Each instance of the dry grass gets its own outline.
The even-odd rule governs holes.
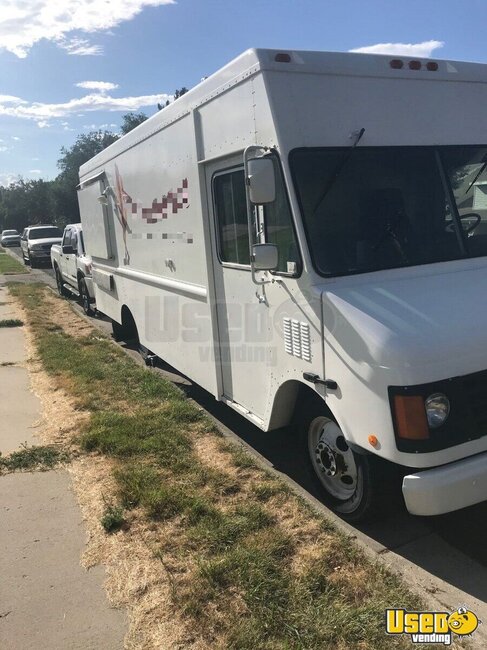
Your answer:
[[[380,565],[369,562],[355,545],[323,518],[312,513],[286,486],[257,467],[246,453],[221,439],[203,413],[170,384],[135,364],[110,343],[90,330],[79,336],[81,320],[64,301],[48,296],[43,288],[24,285],[10,289],[24,305],[31,357],[33,386],[44,406],[44,423],[38,428],[42,438],[81,451],[69,467],[89,534],[83,564],[88,567],[101,563],[107,568],[106,589],[113,605],[126,607],[131,620],[125,646],[132,649],[225,649],[337,648],[362,650],[409,646],[409,642],[385,636],[383,625],[384,608],[396,604],[412,609],[421,606],[417,599]],[[124,527],[107,535],[101,523],[108,507],[123,509]]]

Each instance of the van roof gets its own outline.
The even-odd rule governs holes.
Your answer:
[[[378,77],[398,79],[420,79],[426,81],[464,81],[487,83],[487,64],[397,55],[367,54],[363,53],[265,49],[249,49],[234,59],[210,76],[203,80],[181,97],[155,114],[86,163],[80,167],[80,179],[92,173],[104,163],[186,115],[193,109],[202,106],[230,88],[261,71],[287,72],[323,75],[365,77]]]

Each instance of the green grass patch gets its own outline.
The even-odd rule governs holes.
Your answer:
[[[9,472],[17,471],[38,470],[44,471],[49,470],[61,463],[69,461],[69,455],[64,451],[51,445],[43,446],[23,446],[20,450],[13,452],[7,456],[0,455],[0,471]]]
[[[101,524],[107,533],[113,533],[117,531],[122,529],[126,523],[126,521],[124,516],[123,509],[118,506],[108,505],[101,519]]]
[[[4,320],[0,320],[0,328],[9,328],[18,327],[23,325],[23,321],[19,319],[2,319]]]
[[[392,640],[384,632],[384,610],[394,605],[416,610],[422,605],[403,584],[380,565],[371,563],[351,540],[337,530],[331,522],[318,516],[280,481],[261,470],[246,450],[215,436],[215,426],[181,391],[157,374],[139,366],[101,334],[72,338],[50,320],[51,305],[43,304],[44,289],[39,285],[13,284],[9,288],[25,307],[41,361],[54,380],[75,399],[77,406],[92,413],[77,438],[83,452],[102,454],[113,458],[116,490],[100,521],[107,533],[125,529],[126,517],[147,522],[153,539],[169,525],[178,531],[170,544],[153,549],[162,562],[171,553],[178,564],[188,558],[187,571],[171,572],[171,606],[177,607],[189,627],[218,647],[242,650],[319,650],[333,647],[362,650],[379,650],[394,647],[409,647],[409,640]],[[309,558],[298,528],[288,523],[296,511],[305,523],[313,523],[319,543]],[[212,466],[210,460],[203,462],[195,447],[195,441],[202,445],[206,439],[224,454],[228,464]]]
[[[16,274],[20,274],[29,273],[29,270],[23,265],[9,255],[5,254],[0,257],[0,275],[3,274],[7,275]]]

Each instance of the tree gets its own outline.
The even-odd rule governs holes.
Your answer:
[[[186,87],[183,87],[179,89],[176,89],[173,97],[173,101],[177,100],[179,98],[183,95],[189,91]],[[171,103],[170,100],[167,100],[164,105],[159,103],[157,104],[158,110],[160,110],[165,107],[169,105]]]
[[[128,133],[149,118],[142,112],[138,113],[130,112],[122,116],[121,133],[124,135]]]
[[[79,183],[79,167],[117,140],[119,136],[109,131],[99,130],[79,135],[73,145],[69,148],[61,147],[61,157],[57,162],[60,173],[54,182],[53,186],[56,208],[56,213],[61,221],[65,223],[78,222],[80,218],[76,188]]]
[[[0,228],[14,228],[19,231],[29,224],[52,222],[54,216],[55,208],[51,182],[42,180],[32,180],[26,181],[20,179],[7,187],[1,188],[0,199]]]

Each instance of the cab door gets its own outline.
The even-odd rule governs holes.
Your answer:
[[[269,404],[271,382],[280,355],[284,348],[282,337],[274,328],[274,317],[282,302],[288,297],[278,282],[270,282],[261,287],[254,283],[251,276],[249,234],[244,166],[242,157],[236,157],[207,167],[206,180],[211,203],[214,248],[213,253],[219,346],[217,354],[221,370],[222,398],[235,403],[257,419],[264,420]],[[294,285],[299,271],[298,251],[287,197],[279,165],[276,158],[277,181],[275,205],[254,207],[251,226],[254,243],[275,243],[279,245],[279,265],[274,276],[289,285]],[[272,279],[272,274],[265,272],[267,279]]]

